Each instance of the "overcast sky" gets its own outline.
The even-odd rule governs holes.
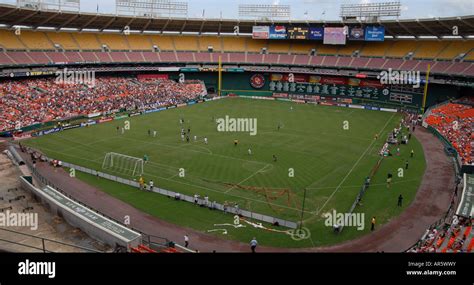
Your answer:
[[[202,17],[204,9],[205,18],[219,18],[221,13],[223,18],[238,18],[238,8],[239,4],[272,4],[291,5],[291,11],[292,19],[325,20],[339,20],[340,4],[352,4],[367,3],[388,2],[377,0],[259,0],[258,1],[250,0],[171,0],[179,2],[188,2],[189,11],[187,17]],[[474,15],[474,0],[401,0],[402,8],[402,14],[400,18],[408,18],[412,19],[417,18],[447,17],[470,15]],[[81,11],[96,13],[98,4],[100,13],[115,13],[115,0],[81,0]],[[16,0],[0,0],[0,3],[16,4]],[[59,1],[57,0],[40,0],[43,1]]]

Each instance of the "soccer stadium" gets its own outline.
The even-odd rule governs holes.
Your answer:
[[[194,6],[199,1],[137,0],[111,0],[112,10],[99,7],[100,2],[73,0],[21,0],[0,2],[0,251],[23,253],[60,252],[128,253],[325,252],[469,253],[474,251],[473,211],[474,167],[473,153],[474,93],[474,8],[469,1],[450,1],[465,13],[434,16],[418,11],[418,17],[405,15],[416,1],[335,1],[326,12],[310,1],[264,1],[260,4],[229,2],[234,14]]]

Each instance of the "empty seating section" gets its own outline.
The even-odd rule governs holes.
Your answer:
[[[174,39],[175,47],[177,51],[197,51],[198,49],[198,44],[197,37],[191,36],[175,36]]]
[[[149,36],[145,35],[138,35],[132,34],[127,36],[126,37],[126,41],[127,40],[131,50],[140,51],[152,51],[153,47],[153,45],[151,41]]]
[[[18,50],[22,50],[26,49],[26,47],[19,39],[15,34],[14,31],[6,30],[0,30],[0,46],[6,49]]]
[[[381,69],[385,64],[387,60],[382,58],[370,58],[369,62],[367,64],[367,68]]]
[[[96,36],[96,34],[90,33],[72,33],[73,36],[81,49],[82,50],[101,50],[101,46]]]
[[[219,52],[222,51],[222,45],[220,37],[206,36],[200,36],[202,37],[198,37],[199,45],[199,49],[202,53],[204,51],[208,51],[208,47],[212,47],[215,52]]]
[[[58,44],[65,50],[79,50],[80,48],[73,38],[72,34],[71,33],[59,32],[46,32],[45,34],[53,44]]]
[[[105,44],[111,50],[130,50],[130,49],[124,35],[120,34],[98,34],[98,38],[101,44],[101,46]]]
[[[442,59],[452,59],[459,55],[463,53],[466,54],[472,49],[474,48],[474,42],[472,41],[454,41],[450,42],[446,49],[440,52],[440,53],[437,57],[437,58]]]
[[[385,41],[383,42],[374,42],[366,43],[362,49],[360,55],[363,56],[384,57],[388,49],[394,42],[392,41]]]
[[[402,57],[406,56],[409,52],[415,52],[417,48],[418,43],[413,41],[403,40],[401,41],[395,41],[386,52],[386,56],[391,57]]]
[[[300,54],[309,55],[312,49],[316,49],[316,45],[314,43],[308,42],[298,42],[292,44],[290,51],[293,54]]]
[[[288,41],[277,40],[279,41],[274,40],[276,41],[269,41],[267,51],[270,53],[281,53],[288,54],[290,49],[290,42]]]
[[[246,38],[240,37],[222,37],[223,49],[224,52],[245,52],[246,50]]]
[[[167,35],[151,35],[133,34],[129,35],[108,33],[37,31],[22,30],[20,35],[16,35],[13,30],[0,29],[0,47],[4,49],[0,54],[0,65],[95,62],[202,62],[216,63],[221,55],[223,63],[246,63],[250,64],[261,63],[271,64],[349,67],[358,68],[418,70],[424,72],[430,63],[432,73],[442,73],[474,75],[474,40],[455,40],[445,41],[423,40],[388,40],[384,42],[361,42],[350,41],[345,45],[325,45],[320,41],[255,40],[250,37],[225,36]],[[453,59],[461,54],[465,54],[464,62],[454,62]],[[402,59],[410,52],[413,52],[413,60]],[[107,45],[111,52],[102,52],[102,45]],[[262,47],[267,49],[267,55],[261,55]],[[58,51],[54,44],[59,45],[65,52]],[[153,52],[153,46],[157,46],[161,52]],[[313,48],[316,52],[315,56],[309,55]],[[360,56],[352,56],[357,49]],[[207,51],[212,45],[213,53]]]
[[[253,53],[260,53],[262,49],[263,48],[267,48],[267,41],[265,40],[256,40],[248,39],[247,42],[247,51]]]
[[[150,38],[154,46],[155,44],[160,50],[165,51],[174,51],[175,49],[173,41],[173,38],[170,36],[163,36],[151,35]]]
[[[363,42],[351,42],[343,46],[341,46],[338,51],[337,54],[342,55],[346,55],[350,56],[357,50],[361,51],[363,44]]]
[[[20,40],[24,43],[27,48],[31,50],[54,50],[54,46],[49,40],[43,32],[21,31],[21,34],[18,36]]]
[[[436,58],[439,53],[447,47],[447,42],[443,41],[420,41],[417,50],[415,51],[414,58],[429,58],[431,59]]]
[[[321,43],[318,43],[316,47],[316,51],[318,55],[336,55],[339,48],[339,46],[331,45],[325,45]]]

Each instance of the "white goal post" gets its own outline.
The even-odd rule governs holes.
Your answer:
[[[133,176],[139,176],[143,175],[144,171],[144,160],[142,159],[126,155],[112,152],[106,153],[103,163],[102,169],[120,173]]]

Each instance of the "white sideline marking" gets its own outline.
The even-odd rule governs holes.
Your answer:
[[[248,177],[238,183],[223,193],[227,193],[226,194],[236,187],[243,183],[244,182],[248,180],[257,174],[263,171],[269,164],[266,164],[266,165]]]
[[[339,189],[340,189],[342,185],[346,180],[359,163],[376,141],[375,138],[372,142],[362,154],[349,171],[339,184],[326,201],[321,207],[317,210],[316,215],[320,215],[319,214],[322,210],[328,203]],[[383,127],[379,132],[379,134],[382,133],[394,116],[395,112],[387,121]]]

